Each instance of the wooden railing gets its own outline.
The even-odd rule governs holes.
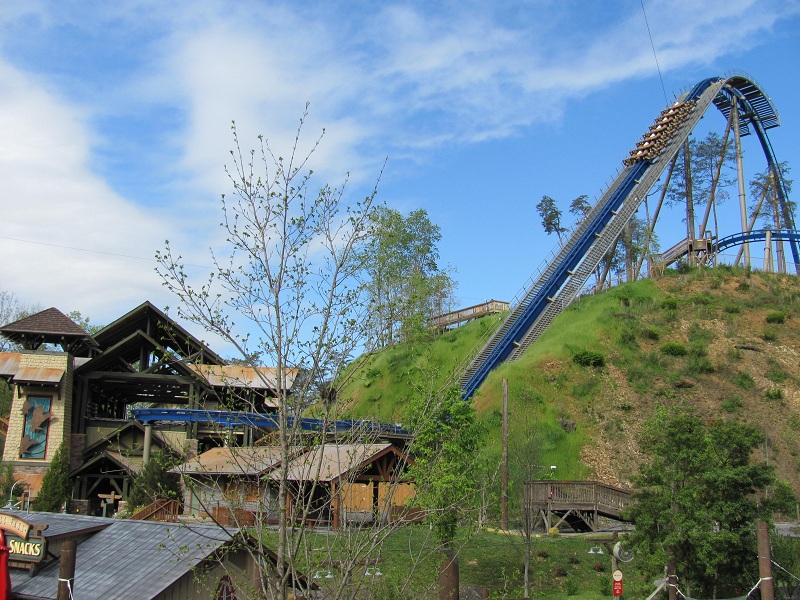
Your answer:
[[[549,508],[554,510],[576,508],[591,508],[607,515],[619,516],[624,508],[631,504],[631,493],[623,489],[592,481],[534,481],[526,483],[526,495],[530,508]]]
[[[132,520],[142,520],[166,522],[176,522],[180,511],[180,502],[176,500],[166,499],[160,499],[134,513],[130,518]]]
[[[480,304],[447,313],[430,318],[428,322],[428,326],[433,329],[443,329],[451,325],[474,319],[491,314],[496,314],[501,312],[508,311],[510,307],[509,303],[495,300],[490,301]]]

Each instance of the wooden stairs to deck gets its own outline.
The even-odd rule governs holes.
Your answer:
[[[624,522],[623,510],[632,504],[631,491],[593,481],[530,481],[525,483],[525,507],[534,522],[541,521],[546,531],[566,523],[576,531],[582,532],[595,531],[598,527],[599,518],[603,517]]]
[[[177,522],[180,511],[180,502],[176,500],[166,499],[160,499],[134,513],[130,518],[132,520],[142,520],[166,522]]]

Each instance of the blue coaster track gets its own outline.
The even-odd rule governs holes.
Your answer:
[[[736,75],[727,78],[715,77],[702,80],[676,102],[662,112],[625,161],[625,167],[594,207],[523,296],[498,330],[474,358],[459,380],[464,400],[469,399],[480,386],[491,371],[504,362],[518,358],[552,321],[580,292],[604,255],[612,248],[625,225],[635,213],[644,197],[679,150],[707,109],[713,104],[727,117],[734,104],[738,104],[741,117],[741,136],[755,131],[771,169],[779,175],[776,159],[765,130],[779,125],[778,116],[770,100],[757,85],[747,77]],[[800,269],[800,255],[797,237],[786,237],[790,242],[796,269]],[[785,206],[787,197],[785,183],[778,177],[778,194]],[[792,214],[783,216],[791,230],[795,229]]]

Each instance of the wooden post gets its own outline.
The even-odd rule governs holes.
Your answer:
[[[740,119],[738,101],[734,98],[732,102],[732,111],[735,113],[733,123],[738,182],[738,190],[740,205],[741,223],[744,234],[749,231],[748,225],[744,177],[741,142],[739,118]],[[745,268],[750,267],[750,251],[748,242],[744,242],[742,246],[744,258],[744,264]]]
[[[332,526],[333,530],[339,530],[341,526],[340,514],[341,510],[340,494],[339,493],[335,482],[331,482],[331,490],[332,500],[331,504],[332,516]]]
[[[441,552],[442,563],[439,580],[439,600],[459,600],[459,565],[457,555],[449,549],[446,549]]]
[[[501,495],[501,530],[508,530],[508,479],[509,475],[508,454],[508,381],[503,378],[502,385],[502,452]]]
[[[668,596],[668,600],[677,600],[677,584],[676,567],[674,561],[670,560],[667,566],[667,578]]]
[[[767,525],[763,520],[757,523],[757,539],[759,566],[759,572],[760,580],[759,587],[761,595],[761,600],[774,600],[774,587],[772,575],[769,536]]]
[[[150,458],[151,453],[152,439],[152,431],[153,427],[152,423],[145,424],[144,439],[143,456],[143,460],[142,465],[147,464]]]
[[[73,597],[76,559],[76,551],[77,543],[75,539],[66,539],[61,546],[59,576],[57,594],[57,600],[72,600]]]

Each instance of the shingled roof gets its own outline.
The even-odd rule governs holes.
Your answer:
[[[28,349],[36,349],[42,344],[59,344],[66,351],[74,351],[80,348],[96,348],[97,344],[89,334],[73,321],[56,308],[50,308],[0,327],[0,334],[12,341],[19,344]]]
[[[87,332],[56,308],[50,308],[45,310],[0,327],[0,332],[4,335],[19,333],[29,333],[53,335],[84,336],[88,336]]]

